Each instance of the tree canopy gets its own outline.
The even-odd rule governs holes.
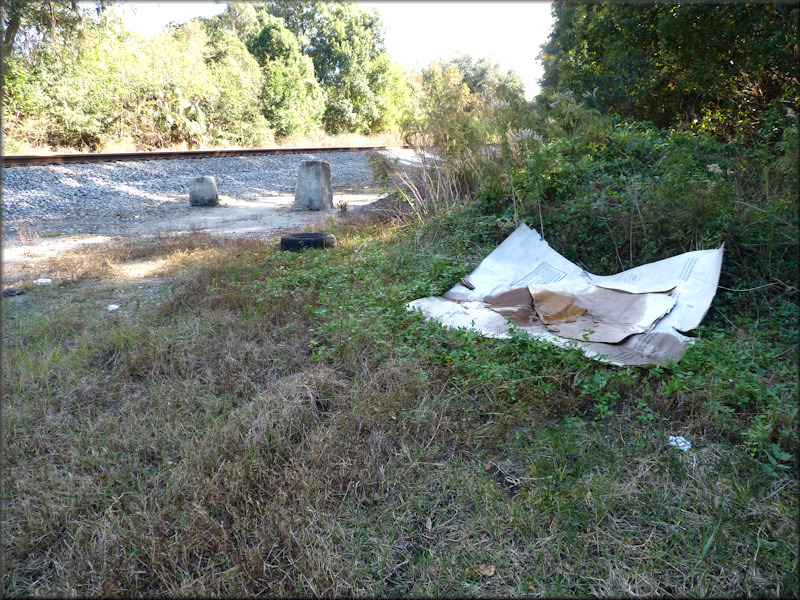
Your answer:
[[[584,98],[588,106],[654,123],[659,126],[676,125],[717,128],[728,135],[755,127],[758,114],[772,106],[796,106],[799,99],[798,9],[796,4],[724,4],[578,3],[556,0],[553,4],[554,28],[540,55],[544,64],[543,91],[570,91]]]
[[[324,93],[323,127],[330,133],[349,132],[366,133],[398,122],[403,105],[397,102],[405,98],[399,70],[390,66],[391,62],[384,48],[383,27],[376,13],[368,14],[352,1],[316,2],[304,0],[270,1],[249,3],[230,2],[223,14],[216,18],[217,25],[228,29],[240,37],[257,57],[269,56],[274,59],[300,53],[309,58],[313,66],[313,75]]]
[[[315,136],[324,130],[330,133],[398,132],[412,92],[406,73],[385,53],[383,28],[376,13],[368,14],[351,1],[317,3],[300,0],[285,2],[228,2],[223,13],[211,18],[196,18],[184,24],[172,26],[148,41],[127,30],[113,1],[101,0],[92,5],[71,0],[49,0],[38,3],[10,0],[2,5],[4,133],[8,148],[31,146],[71,147],[95,150],[116,143],[132,143],[144,149],[179,144],[194,146],[212,141],[218,144],[265,144],[274,137]]]

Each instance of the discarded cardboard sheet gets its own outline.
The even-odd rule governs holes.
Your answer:
[[[678,359],[692,340],[679,332],[695,328],[702,321],[716,292],[721,266],[723,249],[690,252],[609,276],[598,276],[588,273],[550,248],[537,232],[523,224],[481,262],[477,269],[442,296],[417,299],[406,306],[411,310],[420,310],[426,318],[432,318],[448,326],[472,328],[490,337],[508,338],[510,327],[515,326],[534,336],[560,346],[577,345],[591,358],[621,366],[659,363],[669,358]]]

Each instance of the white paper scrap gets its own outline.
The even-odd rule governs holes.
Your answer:
[[[691,450],[691,443],[683,437],[679,436],[669,436],[667,444],[678,448],[683,451]]]

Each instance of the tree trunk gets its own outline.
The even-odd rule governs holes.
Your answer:
[[[9,21],[3,36],[3,46],[4,56],[10,56],[13,50],[16,36],[21,24],[21,20],[19,14],[13,14],[8,17]]]

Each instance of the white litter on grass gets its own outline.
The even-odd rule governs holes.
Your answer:
[[[36,280],[33,282],[37,285],[51,285],[52,283],[52,279],[46,278],[41,278]]]
[[[108,304],[107,310],[110,312],[118,310],[120,308],[119,305],[114,304],[110,304],[109,306]]]
[[[669,436],[668,440],[667,445],[671,445],[676,447],[683,451],[691,450],[691,443],[683,437],[679,436]]]
[[[512,327],[557,346],[580,349],[589,358],[620,366],[654,364],[679,359],[694,339],[682,334],[700,325],[717,290],[724,248],[689,252],[607,276],[591,274],[553,250],[537,231],[522,224],[482,261],[474,271],[442,295],[416,299],[405,306],[410,310],[419,310],[426,319],[433,319],[449,327],[474,329],[489,337],[509,339]]]

